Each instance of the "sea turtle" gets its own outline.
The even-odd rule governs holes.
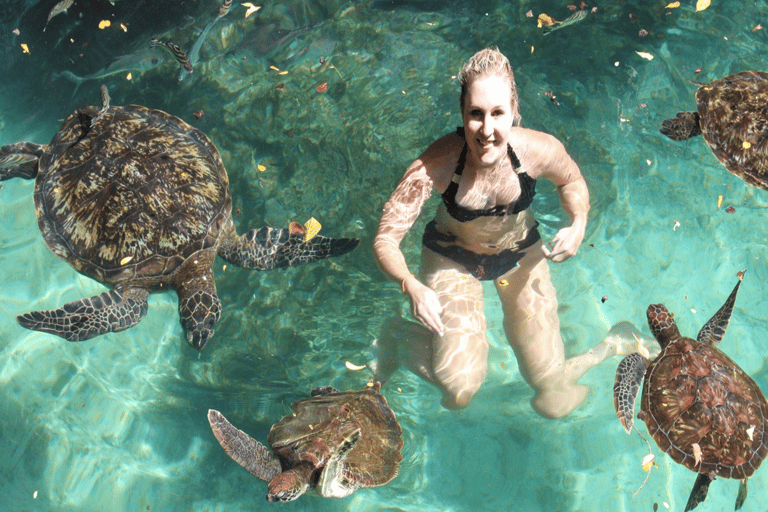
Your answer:
[[[108,93],[102,88],[102,107],[86,106],[69,115],[48,146],[25,142],[0,147],[0,181],[16,177],[35,180],[34,200],[39,227],[49,249],[81,273],[114,288],[97,296],[68,303],[58,310],[29,312],[16,318],[23,327],[55,334],[71,341],[81,341],[104,333],[128,329],[140,321],[147,312],[149,291],[173,288],[179,296],[179,312],[188,343],[200,350],[213,333],[221,311],[212,268],[217,253],[232,264],[258,270],[268,270],[310,262],[348,252],[357,246],[358,239],[315,237],[309,240],[286,229],[263,227],[238,236],[232,218],[232,201],[226,172],[217,148],[202,132],[174,116],[138,105],[110,106]]]
[[[676,117],[663,121],[660,132],[675,140],[683,140],[701,134],[717,158],[731,172],[749,184],[764,189],[768,189],[768,120],[768,73],[755,71],[745,71],[705,84],[696,83],[700,86],[696,93],[698,112],[679,112]]]
[[[380,486],[392,480],[397,474],[402,457],[400,453],[403,444],[401,428],[385,399],[380,393],[380,384],[376,383],[360,391],[340,392],[329,386],[318,388],[311,392],[311,397],[292,403],[293,413],[285,417],[272,427],[268,435],[268,442],[277,458],[273,460],[266,447],[232,425],[217,411],[209,409],[208,420],[215,436],[228,455],[256,477],[268,483],[267,501],[292,501],[313,487],[321,496],[339,498],[348,496],[359,488]]]
[[[768,417],[768,403],[755,382],[734,362],[716,347],[723,337],[729,322],[742,276],[724,304],[699,332],[696,340],[680,335],[672,314],[662,304],[650,305],[647,312],[650,329],[662,347],[660,354],[651,362],[638,353],[627,356],[618,367],[614,389],[615,405],[619,419],[627,432],[631,433],[635,400],[640,386],[643,386],[639,419],[643,420],[656,443],[675,461],[698,473],[685,510],[692,510],[706,498],[709,483],[717,477],[741,479],[741,483],[736,502],[737,511],[746,499],[746,481],[760,465],[768,452],[768,437],[766,421]]]

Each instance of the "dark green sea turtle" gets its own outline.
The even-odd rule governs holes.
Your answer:
[[[696,93],[698,112],[678,112],[677,117],[663,121],[660,132],[675,140],[683,140],[701,134],[717,158],[732,173],[751,185],[768,190],[768,114],[768,72],[745,71],[716,80],[708,84],[701,84]]]
[[[349,495],[358,489],[383,485],[396,477],[402,457],[400,453],[403,444],[401,428],[385,399],[380,393],[380,383],[375,384],[360,391],[340,392],[330,387],[317,388],[311,392],[312,398],[300,400],[292,404],[294,412],[273,425],[268,435],[268,442],[277,458],[273,460],[266,447],[232,425],[217,411],[209,409],[208,420],[215,436],[228,455],[256,477],[268,483],[267,501],[292,501],[313,487],[323,497],[343,498]]]
[[[696,340],[680,335],[672,314],[661,304],[649,306],[647,313],[650,328],[663,349],[651,363],[638,353],[627,356],[618,367],[614,389],[615,404],[618,417],[628,434],[633,426],[634,403],[640,386],[643,386],[639,419],[643,420],[656,443],[675,461],[698,473],[685,510],[692,510],[706,498],[709,483],[717,477],[741,479],[741,483],[736,502],[736,511],[743,505],[747,492],[746,481],[758,468],[768,452],[768,437],[766,421],[768,417],[768,403],[755,382],[734,362],[716,347],[723,337],[731,316],[737,293],[741,283],[741,278],[724,304],[699,332]]]
[[[49,249],[81,273],[114,288],[105,293],[66,304],[58,310],[29,312],[16,318],[22,326],[78,341],[105,333],[127,329],[139,322],[147,312],[149,291],[172,288],[178,293],[180,318],[189,343],[199,350],[213,334],[221,309],[211,268],[217,254],[232,264],[261,271],[301,264],[346,253],[356,247],[359,240],[347,238],[335,239],[318,236],[307,241],[286,229],[263,227],[238,236],[232,218],[232,203],[227,174],[217,149],[204,134],[173,115],[136,105],[111,106],[103,89],[101,109],[91,106],[78,109],[68,117],[48,146],[24,142],[0,147],[0,181],[16,177],[35,179],[34,199],[39,227]]]

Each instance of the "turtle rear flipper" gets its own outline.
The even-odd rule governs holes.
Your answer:
[[[709,475],[700,473],[697,477],[686,505],[685,512],[688,512],[694,509],[705,500],[708,492],[708,487],[712,480]]]
[[[129,288],[121,290],[112,290],[93,297],[71,302],[56,310],[30,312],[17,317],[18,323],[25,328],[54,334],[70,341],[83,341],[98,335],[125,330],[137,324],[145,315],[148,309],[148,290],[139,288]]]
[[[21,142],[15,144],[5,145],[0,148],[0,181],[16,178],[33,179],[37,176],[39,159],[47,147],[29,142]]]
[[[697,336],[697,341],[707,344],[713,347],[717,346],[722,339],[729,324],[738,291],[742,282],[743,272],[742,272],[737,283],[729,296],[721,307],[715,314],[702,328]]]
[[[696,112],[679,112],[676,117],[664,120],[660,129],[660,132],[673,140],[680,141],[696,136],[702,133],[699,123],[699,114]]]
[[[747,479],[745,478],[740,481],[740,484],[735,505],[735,510],[740,510],[747,496]]]
[[[269,482],[282,471],[279,461],[273,460],[269,451],[266,447],[229,423],[223,415],[212,408],[208,413],[208,420],[214,435],[227,454],[250,473],[261,480]]]
[[[334,451],[326,462],[320,477],[317,487],[320,494],[325,497],[343,498],[351,494],[361,487],[361,477],[356,476],[355,472],[346,463],[347,456],[359,440],[361,436],[361,428],[350,423],[345,425],[343,438],[339,444],[338,449]]]
[[[320,236],[316,236],[304,242],[304,235],[298,234],[291,234],[288,229],[264,227],[258,229],[254,229],[241,236],[234,235],[227,239],[223,240],[218,254],[228,261],[236,265],[256,270],[270,270],[309,263],[329,257],[340,256],[354,249],[359,243],[359,239],[345,238],[331,238]]]
[[[634,422],[634,411],[636,398],[641,385],[642,385],[646,369],[646,360],[641,354],[637,353],[628,356],[621,361],[617,370],[614,387],[614,402],[618,417],[626,432],[630,435]]]

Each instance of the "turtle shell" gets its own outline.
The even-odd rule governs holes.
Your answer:
[[[768,452],[768,436],[766,422],[768,415],[768,403],[755,382],[735,363],[719,349],[686,337],[682,337],[668,344],[646,371],[641,402],[641,411],[638,415],[646,424],[650,434],[661,448],[677,462],[698,473],[727,478],[748,478],[758,468]],[[701,449],[701,462],[697,464],[694,444]]]
[[[93,106],[77,110],[66,119],[40,160],[34,198],[40,229],[49,248],[80,272],[102,282],[116,284],[130,280],[149,280],[159,284],[187,258],[197,251],[215,246],[222,226],[231,216],[231,199],[226,172],[216,147],[204,134],[176,117],[161,111],[132,105],[112,107],[101,113]]]
[[[301,400],[292,404],[294,413],[285,417],[272,427],[268,436],[268,441],[272,449],[280,459],[284,469],[288,469],[300,461],[312,461],[319,467],[323,465],[329,455],[341,449],[348,433],[359,428],[360,436],[344,460],[344,473],[353,477],[359,487],[372,487],[385,484],[396,476],[402,458],[400,451],[403,445],[401,428],[386,400],[379,392],[378,385],[358,391],[333,392]]]
[[[753,71],[746,71],[728,76],[700,87],[696,94],[700,126],[703,136],[718,160],[725,165],[728,170],[748,183],[768,190],[768,138],[764,136],[768,128],[768,73]]]

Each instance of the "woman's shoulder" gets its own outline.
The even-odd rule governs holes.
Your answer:
[[[464,139],[454,132],[452,132],[439,138],[435,141],[420,155],[419,159],[425,167],[429,168],[433,167],[437,169],[445,167],[446,165],[452,169],[458,160],[465,143]]]

